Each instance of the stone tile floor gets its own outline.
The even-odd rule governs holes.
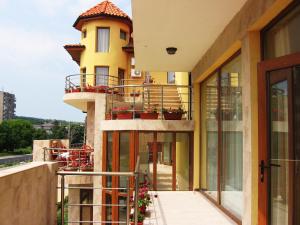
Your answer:
[[[208,200],[199,192],[185,191],[179,191],[175,192],[169,191],[159,191],[157,192],[151,192],[152,199],[152,203],[149,209],[149,216],[145,218],[144,225],[235,225],[237,224],[233,221]],[[157,193],[157,198],[153,197]]]

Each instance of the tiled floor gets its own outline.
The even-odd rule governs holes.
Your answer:
[[[153,202],[149,209],[150,215],[144,220],[144,225],[237,225],[233,221],[206,199],[201,193],[197,192],[180,191],[176,192],[166,191],[159,192],[151,192]],[[154,194],[157,194],[157,198],[154,198]]]

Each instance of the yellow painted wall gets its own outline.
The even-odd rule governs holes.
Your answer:
[[[130,30],[129,26],[121,22],[109,20],[95,20],[87,22],[83,25],[82,30],[86,30],[86,38],[81,37],[81,44],[85,45],[85,50],[81,53],[80,68],[86,68],[86,74],[95,74],[95,66],[109,66],[109,75],[118,77],[118,69],[125,69],[125,76],[129,73],[128,68],[128,64],[129,58],[128,54],[122,50],[122,47],[128,44],[130,34]],[[97,27],[110,27],[110,48],[109,52],[105,53],[96,51]],[[127,32],[127,40],[120,39],[120,29],[121,29]]]
[[[189,134],[187,133],[177,133],[176,136],[176,175],[178,187],[178,190],[184,191],[185,190],[189,190],[189,163]]]

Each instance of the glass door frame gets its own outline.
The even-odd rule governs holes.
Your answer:
[[[289,95],[288,103],[289,107],[288,112],[288,129],[289,134],[288,135],[289,157],[293,156],[293,117],[293,111],[292,107],[293,103],[292,82],[292,76],[280,77],[276,80],[268,78],[268,72],[292,67],[300,64],[300,53],[297,53],[273,59],[264,61],[258,64],[258,132],[259,157],[258,164],[258,203],[258,225],[270,225],[270,172],[269,165],[265,165],[270,159],[270,127],[269,93],[271,84],[284,80],[288,80],[288,91]],[[291,189],[293,186],[290,182],[289,187],[289,210],[289,225],[293,225],[293,190]],[[290,166],[289,171],[293,171],[292,165]]]

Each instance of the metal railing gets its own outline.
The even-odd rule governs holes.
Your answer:
[[[168,84],[164,85],[158,84],[143,84],[139,85],[120,85],[111,87],[107,89],[106,119],[118,119],[119,114],[126,115],[128,119],[143,119],[146,113],[149,117],[149,113],[157,119],[171,119],[166,117],[166,114],[182,114],[182,119],[188,120],[192,120],[192,108],[191,106],[193,101],[191,97],[192,95],[192,87],[187,85],[178,85]]]
[[[65,78],[65,92],[67,93],[80,92],[88,92],[105,93],[108,87],[111,87],[115,85],[119,85],[119,81],[118,77],[110,75],[94,74],[73,74],[75,75],[70,75]]]
[[[44,161],[53,161],[58,162],[59,168],[60,170],[71,171],[93,171],[94,167],[94,149],[88,146],[84,145],[79,148],[46,148],[48,147],[43,148],[43,157]]]
[[[80,224],[84,223],[97,224],[124,224],[129,225],[130,221],[131,209],[134,209],[133,213],[134,223],[136,225],[138,224],[138,215],[139,181],[139,173],[140,159],[138,156],[137,160],[135,170],[134,172],[74,172],[58,171],[57,174],[60,178],[61,186],[56,188],[60,191],[61,207],[60,211],[61,217],[61,221],[60,221],[62,225],[67,224]],[[93,187],[84,187],[84,189],[90,189],[94,191],[119,190],[125,192],[126,196],[126,204],[109,204],[100,202],[98,203],[93,200],[93,203],[65,203],[65,196],[66,190],[70,191],[71,189],[76,190],[83,188],[79,186],[71,186],[66,183],[66,177],[73,177],[77,176],[100,177],[98,178],[107,177],[123,177],[127,179],[126,182],[127,183],[126,187],[112,188],[108,187],[98,186],[94,182]],[[107,221],[102,219],[100,220],[94,220],[95,218],[89,221],[84,221],[80,219],[77,220],[65,221],[65,209],[66,205],[69,209],[74,207],[89,206],[94,208],[97,207],[101,207],[101,211],[103,207],[126,207],[126,221]],[[130,187],[130,180],[132,177],[134,179],[134,183],[133,187]],[[131,197],[134,198],[132,202],[130,201]],[[101,217],[101,214],[96,217]]]

